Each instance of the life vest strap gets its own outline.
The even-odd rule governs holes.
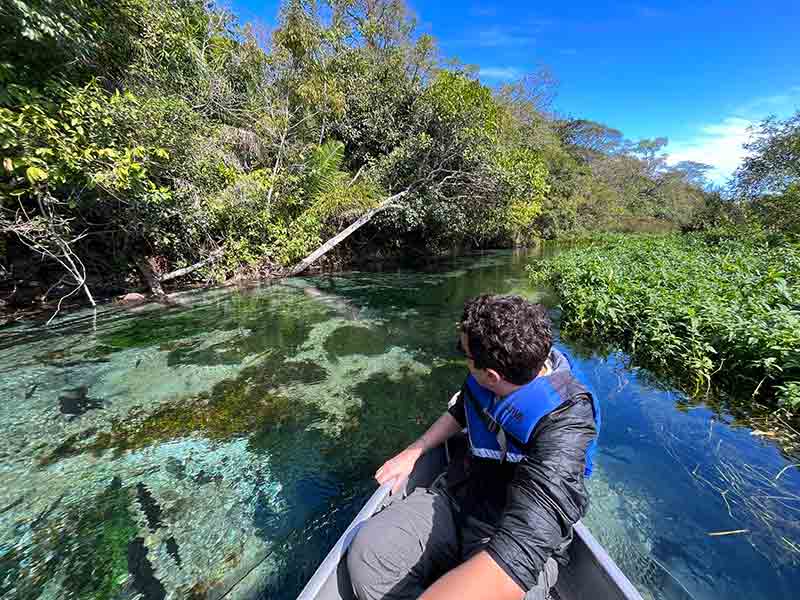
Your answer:
[[[493,417],[487,408],[482,407],[474,396],[468,385],[465,383],[462,389],[462,392],[470,403],[475,411],[481,419],[489,432],[493,433],[497,440],[501,453],[501,463],[505,462],[508,452],[508,442],[505,430],[502,427]]]

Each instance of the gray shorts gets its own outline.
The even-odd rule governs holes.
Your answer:
[[[434,489],[418,488],[405,499],[396,500],[371,518],[361,527],[348,552],[347,565],[354,592],[358,600],[396,600],[415,599],[422,595],[425,589],[445,573],[484,548],[492,537],[494,529],[486,523],[467,517],[463,527],[458,528],[454,516],[454,505],[446,494]],[[527,592],[525,600],[545,600],[558,575],[557,563],[550,557],[541,572],[536,586]]]

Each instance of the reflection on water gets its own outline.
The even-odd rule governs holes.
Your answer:
[[[419,434],[439,414],[464,375],[464,366],[453,353],[454,327],[466,298],[482,292],[513,292],[554,304],[547,289],[528,288],[522,269],[531,255],[500,253],[464,258],[424,270],[297,279],[267,286],[187,294],[179,307],[148,306],[132,311],[110,308],[99,311],[96,330],[90,315],[71,315],[47,331],[28,325],[2,330],[0,351],[0,419],[6,439],[0,450],[0,595],[5,598],[172,598],[237,597],[293,598],[374,487],[370,475],[381,461]],[[779,452],[743,431],[730,428],[705,409],[677,410],[678,394],[657,388],[644,374],[624,367],[622,355],[597,355],[569,346],[603,402],[604,425],[587,524],[648,598],[790,598],[799,582],[797,557],[800,475]],[[718,536],[708,534],[745,529],[747,533]]]

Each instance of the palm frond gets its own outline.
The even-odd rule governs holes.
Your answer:
[[[316,148],[311,155],[308,162],[310,169],[308,191],[312,197],[321,194],[331,193],[340,183],[342,162],[344,161],[345,147],[341,141],[335,140],[329,140]]]

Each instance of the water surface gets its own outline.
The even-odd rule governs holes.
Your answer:
[[[522,268],[537,256],[503,252],[455,259],[421,269],[320,276],[249,288],[185,294],[177,306],[150,305],[133,311],[110,308],[67,316],[47,330],[30,324],[0,330],[0,419],[5,435],[0,454],[0,593],[5,598],[173,598],[234,597],[293,598],[374,487],[370,476],[383,460],[406,445],[442,412],[467,371],[454,352],[455,328],[465,299],[482,292],[519,293],[555,306],[549,290],[529,287]],[[645,372],[627,367],[625,355],[600,353],[563,339],[601,399],[604,423],[587,524],[647,598],[793,598],[800,583],[799,555],[800,473],[778,450],[706,409],[690,407],[679,393],[662,387]],[[747,533],[710,536],[737,529]]]

